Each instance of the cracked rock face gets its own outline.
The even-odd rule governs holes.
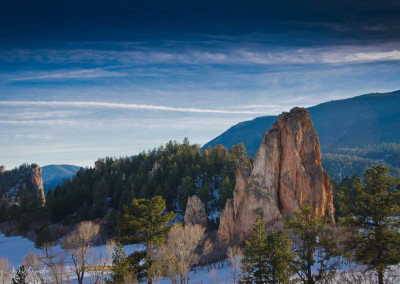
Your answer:
[[[193,225],[198,224],[202,226],[206,226],[207,222],[207,219],[205,210],[204,205],[201,201],[200,198],[195,195],[194,195],[190,197],[189,196],[184,217],[184,223],[187,224],[191,224]]]
[[[221,214],[218,234],[220,239],[225,242],[241,242],[249,236],[256,216],[261,215],[267,226],[298,210],[302,204],[308,203],[312,205],[314,211],[317,216],[326,216],[330,221],[334,222],[333,194],[328,175],[322,167],[319,140],[318,135],[313,125],[308,111],[303,108],[294,108],[288,113],[284,113],[279,116],[277,122],[273,124],[271,129],[265,132],[261,145],[255,156],[253,167],[249,175],[241,170],[237,175],[233,200],[228,200],[224,210]]]

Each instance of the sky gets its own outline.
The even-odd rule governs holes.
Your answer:
[[[187,136],[192,143],[203,145],[237,123],[264,115],[276,115],[295,106],[306,107],[333,100],[347,98],[368,93],[400,90],[400,1],[319,1],[276,0],[216,1],[165,1],[118,1],[31,0],[27,1],[0,0],[0,164],[9,169],[24,163],[36,163],[42,166],[50,164],[69,164],[91,167],[98,158],[128,156],[163,145],[171,140],[181,141]]]

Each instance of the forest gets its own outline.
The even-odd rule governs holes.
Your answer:
[[[146,199],[156,196],[161,196],[165,201],[167,210],[176,212],[180,219],[185,211],[186,202],[190,196],[197,195],[204,204],[207,213],[219,212],[223,207],[227,199],[232,197],[236,173],[240,163],[251,163],[242,144],[236,145],[229,151],[220,145],[201,151],[199,145],[191,145],[187,138],[181,143],[172,140],[164,146],[129,157],[117,158],[108,157],[97,161],[94,168],[82,168],[76,174],[72,180],[65,180],[62,184],[47,192],[45,207],[41,206],[39,202],[26,202],[32,200],[33,189],[25,188],[24,192],[31,193],[19,196],[18,203],[2,202],[0,206],[0,222],[8,221],[8,224],[16,224],[18,233],[26,235],[29,231],[39,237],[44,234],[49,235],[49,226],[53,227],[52,238],[60,237],[67,228],[84,220],[106,219],[108,225],[107,230],[111,235],[115,229],[116,221],[122,210],[123,206],[128,205],[133,198]],[[18,183],[15,179],[22,173],[15,168],[14,175],[10,175],[11,182]],[[4,176],[2,186],[6,189],[8,180]],[[19,168],[24,169],[28,164]]]

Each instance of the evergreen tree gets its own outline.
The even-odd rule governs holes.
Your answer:
[[[180,204],[180,209],[181,207],[182,212],[185,212],[186,207],[187,199],[195,194],[196,194],[195,188],[191,176],[187,175],[182,180]]]
[[[176,214],[172,212],[168,213],[165,213],[166,209],[165,202],[159,195],[149,200],[143,199],[133,199],[130,206],[124,206],[124,214],[123,214],[118,227],[119,238],[122,243],[127,245],[140,243],[145,245],[147,253],[149,256],[155,249],[157,247],[163,243],[167,235],[169,229],[168,222],[175,218]],[[145,266],[149,267],[150,263],[146,263]],[[151,278],[147,280],[151,282]]]
[[[325,218],[316,217],[310,204],[305,204],[301,206],[300,211],[295,212],[294,218],[288,219],[286,221],[286,226],[294,235],[294,250],[296,254],[296,259],[294,263],[301,281],[306,284],[313,284],[328,278],[332,275],[331,271],[335,271],[339,267],[340,263],[339,259],[337,258],[338,254],[336,244],[332,238],[332,234],[326,227],[327,222]]]
[[[266,283],[268,276],[267,253],[267,235],[265,231],[265,224],[261,217],[257,216],[255,223],[254,223],[251,235],[248,240],[246,240],[244,257],[242,262],[241,277],[240,275],[241,282],[248,283]]]
[[[111,279],[111,280],[107,282],[112,283],[121,284],[125,283],[125,278],[131,274],[129,267],[129,263],[127,258],[122,244],[121,243],[117,243],[114,249],[113,256],[111,271],[110,275]]]
[[[354,204],[356,200],[357,196],[357,191],[354,186],[354,182],[359,178],[355,176],[354,176],[350,178],[349,177],[345,177],[339,184],[335,184],[333,181],[333,200],[335,211],[335,218],[337,222],[340,217],[343,217],[347,215],[346,210],[347,209],[342,210],[342,205],[345,206],[343,198],[350,198],[351,204]]]
[[[47,224],[46,224],[41,227],[35,230],[36,235],[35,242],[35,248],[40,249],[43,245],[47,243],[51,243],[55,241],[56,239],[53,233]]]
[[[228,176],[226,176],[221,185],[220,196],[218,201],[218,205],[220,209],[224,208],[225,204],[227,200],[233,197],[233,189],[230,180]]]
[[[200,188],[198,194],[201,201],[204,203],[206,211],[208,212],[209,208],[208,204],[211,199],[211,192],[209,187],[207,183],[206,183],[201,187]]]
[[[26,234],[29,230],[31,225],[31,222],[28,213],[23,213],[20,218],[17,228],[18,232],[22,234]]]
[[[21,267],[20,265],[17,271],[16,270],[16,275],[12,280],[12,284],[24,284],[28,283],[26,281],[27,271],[26,273],[25,269],[23,265]]]
[[[272,231],[267,238],[267,253],[266,257],[267,261],[267,279],[266,283],[276,284],[281,283],[288,283],[289,279],[295,272],[295,268],[293,265],[296,256],[292,249],[292,243],[285,230],[281,230],[276,232]]]
[[[109,190],[109,186],[105,178],[103,177],[100,181],[95,183],[93,190],[93,199],[94,203],[93,214],[94,218],[101,217],[103,216],[105,207],[107,204],[107,199]]]
[[[386,268],[390,265],[400,263],[400,222],[399,218],[400,214],[400,190],[393,190],[400,182],[400,180],[389,175],[389,171],[386,167],[379,165],[365,171],[364,180],[356,178],[354,182],[355,196],[352,196],[350,189],[342,194],[342,206],[343,214],[348,216],[340,218],[341,224],[345,227],[349,237],[347,244],[352,253],[353,260],[359,263],[367,265],[374,269],[378,275],[379,284],[384,284],[384,275]]]

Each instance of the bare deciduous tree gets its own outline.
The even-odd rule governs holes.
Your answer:
[[[87,270],[92,279],[93,283],[100,284],[104,284],[104,276],[106,271],[109,270],[110,263],[112,260],[112,256],[114,249],[115,245],[114,241],[111,240],[106,242],[106,251],[105,253],[99,250],[95,250],[91,249],[88,255],[88,266]]]
[[[88,251],[93,242],[97,236],[99,232],[100,226],[96,224],[91,221],[84,221],[80,222],[76,229],[63,241],[62,245],[65,250],[68,251],[74,266],[75,273],[79,284],[82,284],[86,268]]]
[[[354,267],[350,269],[344,270],[336,273],[335,277],[326,282],[328,284],[334,284],[338,283],[349,284],[374,284],[378,283],[378,276],[376,272],[372,270],[367,267],[361,267]],[[399,283],[400,281],[399,266],[388,267],[388,268],[385,272],[384,278],[385,283]]]
[[[167,254],[165,249],[161,249],[157,251],[153,251],[148,254],[149,259],[150,259],[152,264],[151,265],[148,269],[147,271],[148,275],[152,280],[154,283],[158,283],[162,276],[166,276],[170,274],[166,271],[169,271],[168,258]],[[176,283],[176,279],[171,279],[172,283]]]
[[[227,251],[228,263],[232,270],[234,284],[235,284],[238,278],[240,273],[241,261],[243,257],[243,250],[239,247],[235,246],[233,247],[229,247]]]
[[[13,275],[13,268],[11,264],[8,260],[7,258],[0,258],[0,282],[3,284],[10,283],[11,279]]]
[[[55,249],[53,244],[48,243],[43,245],[41,249],[41,253],[37,257],[38,262],[43,268],[48,269],[50,273],[49,276],[51,279],[51,283],[55,283],[59,284],[64,283],[68,276],[65,272],[65,255],[64,251]]]
[[[29,283],[37,284],[41,283],[45,283],[45,278],[43,265],[40,264],[39,259],[39,255],[35,254],[33,250],[31,249],[30,249],[25,257],[24,256],[23,264],[26,269],[27,273],[27,277],[26,281]]]
[[[178,275],[181,284],[189,283],[189,276],[190,270],[199,260],[201,256],[207,253],[211,250],[211,243],[207,241],[201,249],[199,247],[205,235],[205,228],[198,225],[186,225],[184,228],[180,223],[176,223],[171,228],[169,232],[166,245],[160,249],[160,254],[165,261],[167,272],[173,282],[177,283],[176,275]]]

